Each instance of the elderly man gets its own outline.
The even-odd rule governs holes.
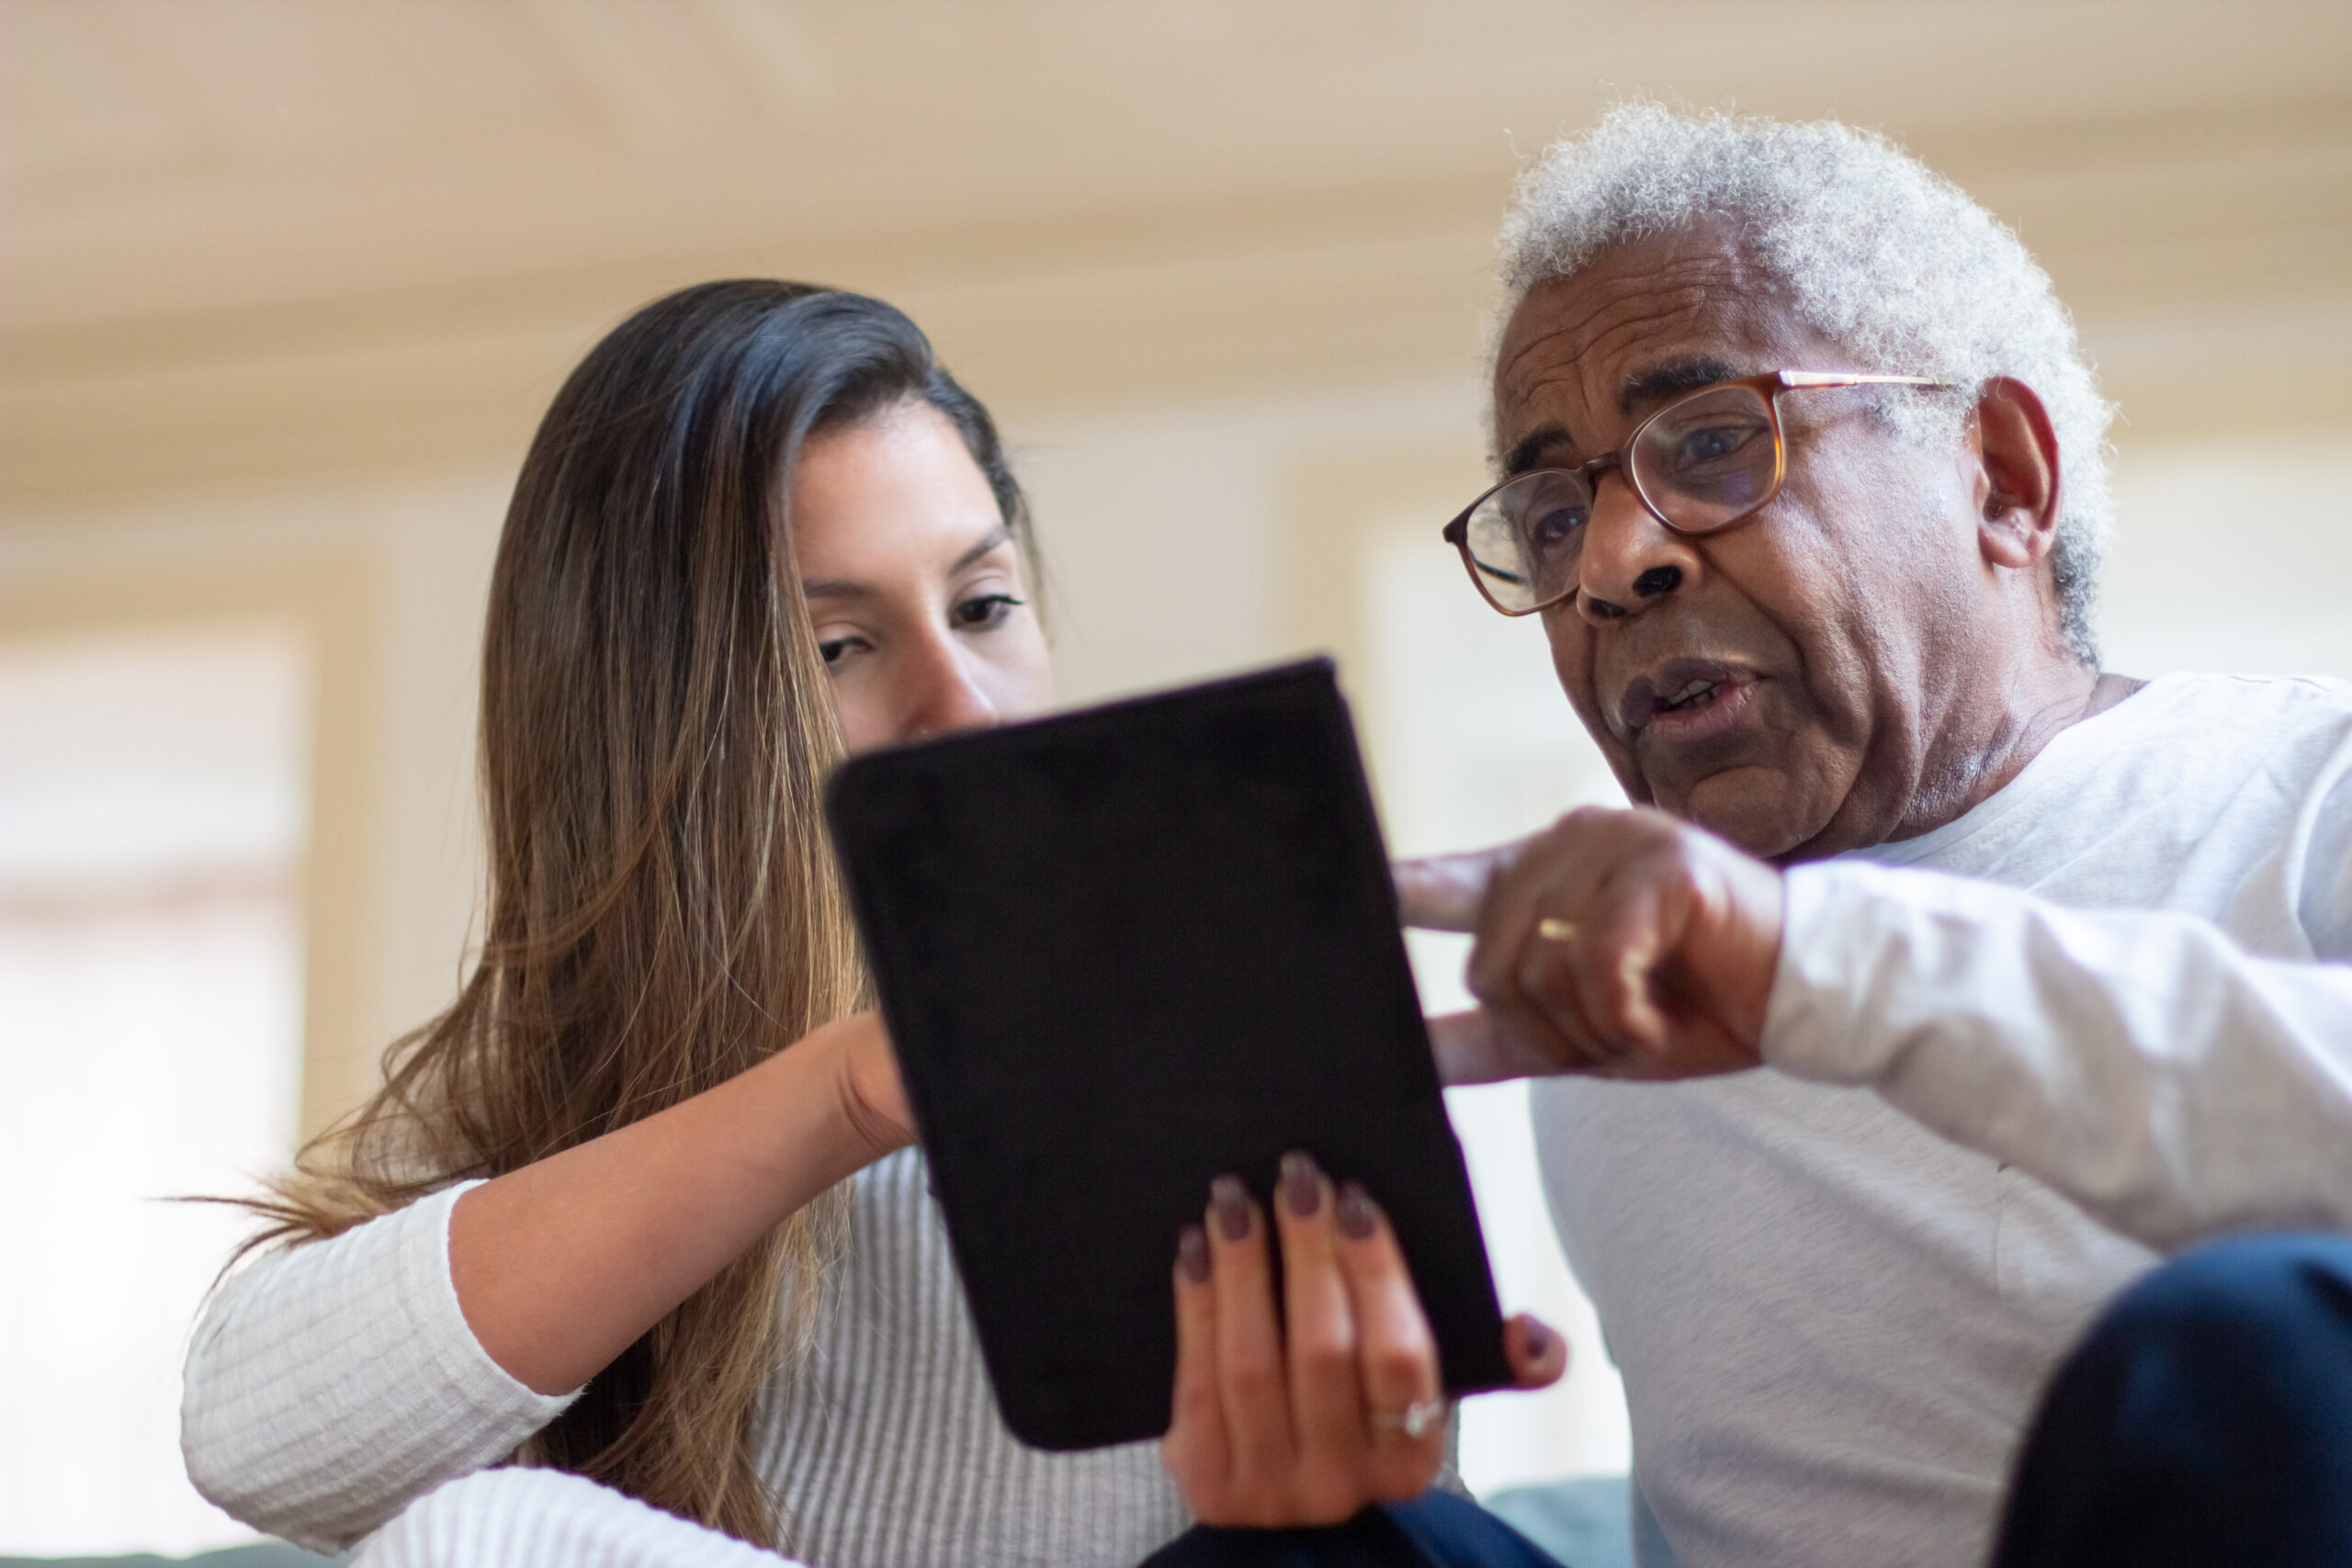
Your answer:
[[[2101,445],[2109,415],[2047,279],[2011,235],[1962,193],[1883,141],[1838,127],[1690,118],[1634,105],[1552,151],[1527,175],[1505,241],[1508,302],[1493,365],[1494,434],[1502,480],[1447,531],[1498,610],[1541,615],[1564,689],[1639,811],[1578,813],[1520,846],[1405,869],[1408,918],[1478,931],[1469,977],[1481,1008],[1438,1031],[1454,1080],[1544,1073],[1532,1104],[1556,1225],[1626,1378],[1639,1498],[1685,1565],[1982,1562],[2020,1435],[2054,1366],[2099,1307],[2170,1250],[2231,1229],[2352,1224],[2352,689],[2310,681],[2173,677],[2147,683],[2098,672],[2090,609],[2109,509]]]

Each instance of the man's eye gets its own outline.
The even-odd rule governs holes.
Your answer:
[[[1752,433],[1747,427],[1740,425],[1726,425],[1695,430],[1683,436],[1676,449],[1677,461],[1685,464],[1702,464],[1717,461],[1737,451],[1747,441]]]
[[[952,613],[953,621],[960,629],[988,629],[1002,624],[1012,609],[1023,605],[1025,601],[1009,594],[994,593],[976,597],[957,604]]]
[[[1587,519],[1582,509],[1562,506],[1547,509],[1533,515],[1523,525],[1523,535],[1530,547],[1539,552],[1554,551],[1573,539]]]

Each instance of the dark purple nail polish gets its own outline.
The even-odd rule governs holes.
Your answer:
[[[1550,1333],[1543,1325],[1532,1319],[1524,1320],[1522,1341],[1525,1353],[1530,1359],[1540,1359],[1547,1354],[1551,1342]]]
[[[1250,1201],[1241,1181],[1234,1176],[1220,1176],[1211,1183],[1211,1202],[1219,1232],[1227,1242],[1239,1242],[1250,1235],[1252,1224]]]
[[[1319,1211],[1322,1200],[1322,1176],[1315,1161],[1305,1153],[1294,1152],[1284,1156],[1280,1164],[1280,1184],[1285,1206],[1294,1216],[1302,1219],[1312,1217]]]
[[[1337,1205],[1337,1216],[1340,1229],[1350,1239],[1365,1240],[1374,1235],[1378,1224],[1379,1211],[1361,1184],[1350,1180],[1340,1189]]]
[[[1193,1284],[1205,1283],[1211,1275],[1211,1260],[1206,1235],[1198,1224],[1186,1224],[1180,1230],[1178,1259],[1180,1270],[1186,1280]]]

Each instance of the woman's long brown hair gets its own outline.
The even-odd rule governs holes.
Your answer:
[[[822,784],[842,751],[829,682],[792,566],[786,479],[807,437],[922,399],[956,423],[1025,549],[1027,515],[987,413],[937,366],[920,330],[883,302],[808,286],[753,280],[705,285],[657,300],[609,334],[569,378],[539,428],[520,473],[493,570],[483,656],[481,752],[489,865],[487,928],[479,958],[450,1010],[387,1052],[384,1084],[362,1108],[308,1145],[254,1208],[270,1223],[247,1246],[328,1237],[458,1180],[513,1171],[712,1089],[865,999],[865,980],[820,812]],[[844,1231],[840,1191],[800,1212],[662,1319],[516,1457],[588,1475],[669,1511],[763,1544],[781,1544],[784,1522],[758,1468],[762,1392],[806,1328],[818,1283]]]

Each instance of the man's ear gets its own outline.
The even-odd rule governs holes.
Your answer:
[[[2059,446],[2046,410],[2038,394],[2023,381],[1998,376],[1985,384],[1972,418],[1977,468],[1974,479],[1980,547],[1988,564],[2017,570],[2033,567],[2045,558],[2054,544],[2060,513],[2061,473]]]

